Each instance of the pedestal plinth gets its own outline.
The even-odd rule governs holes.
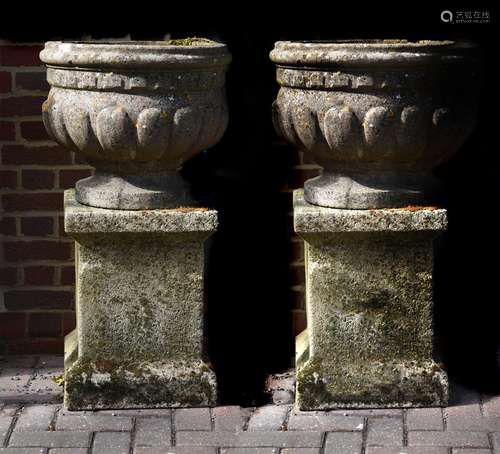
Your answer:
[[[69,409],[121,408],[208,406],[216,404],[216,377],[204,358],[203,295],[204,241],[217,229],[217,212],[201,208],[142,210],[114,210],[90,207],[76,202],[73,189],[65,192],[65,231],[76,240],[76,298],[77,328],[65,338],[65,403]]]
[[[400,209],[348,210],[319,207],[305,202],[302,189],[294,193],[294,217],[295,231],[305,240],[307,330],[297,337],[297,402],[301,410],[315,410],[333,408],[359,408],[437,406],[446,405],[448,398],[448,383],[446,374],[432,358],[432,299],[433,238],[446,229],[446,211],[442,209],[409,207]]]

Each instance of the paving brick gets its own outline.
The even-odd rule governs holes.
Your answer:
[[[9,447],[49,447],[54,448],[89,447],[90,445],[91,432],[79,431],[49,431],[45,432],[41,431],[36,431],[32,432],[22,431],[18,432],[14,431],[10,439]]]
[[[325,443],[324,454],[361,454],[362,444],[362,434],[355,432],[332,432],[327,434]]]
[[[210,412],[209,408],[191,408],[189,409],[176,409],[174,415],[175,429],[178,431],[201,431],[205,430],[208,431],[212,429]]]
[[[217,407],[212,410],[214,421],[214,430],[219,431],[228,431],[235,432],[243,430],[246,423],[253,409],[243,408],[236,406],[224,406],[222,407]]]
[[[366,454],[449,454],[449,449],[445,447],[368,447],[366,450]]]
[[[284,423],[287,415],[291,407],[287,406],[270,405],[258,408],[257,408],[250,418],[247,430],[252,431],[269,431],[282,429]]]
[[[500,418],[496,417],[460,416],[452,416],[447,418],[447,429],[454,431],[466,431],[491,432],[500,431]]]
[[[299,430],[322,431],[361,431],[364,427],[364,418],[360,417],[345,417],[337,414],[323,413],[324,414],[313,415],[293,414],[291,415],[287,426],[288,430]]]
[[[483,396],[482,402],[483,410],[485,416],[493,416],[500,417],[500,396]]]
[[[480,405],[480,398],[477,392],[469,390],[468,389],[456,384],[452,384],[450,387],[450,401],[448,406],[445,411],[445,416],[481,416]]]
[[[151,417],[152,418],[138,418],[136,421],[135,447],[171,447],[171,419]]]
[[[0,400],[4,399],[13,393],[25,391],[29,381],[32,375],[33,371],[32,369],[19,369],[5,368],[0,371]]]
[[[110,432],[99,432],[95,434],[92,452],[94,454],[128,454],[130,449],[130,433]]]
[[[61,374],[62,370],[57,367],[44,367],[37,370],[35,375],[31,381],[29,385],[28,392],[33,393],[57,394],[62,393],[63,390],[61,386],[54,382],[54,377]],[[81,431],[86,429],[80,428]]]
[[[5,441],[8,434],[8,432],[13,420],[13,418],[9,416],[0,416],[0,445],[4,444]]]
[[[403,409],[364,409],[354,410],[347,409],[343,410],[333,410],[329,412],[332,414],[336,414],[345,416],[369,417],[374,416],[381,417],[385,416],[390,417],[402,417],[403,413]]]
[[[85,448],[55,448],[49,450],[49,454],[87,454],[88,450]]]
[[[440,408],[418,408],[416,409],[407,409],[406,422],[408,430],[444,430],[444,425],[442,409]]]
[[[221,454],[278,454],[279,449],[277,448],[224,448],[221,450]]]
[[[7,403],[9,404],[4,404],[2,408],[0,410],[0,416],[14,416],[17,412],[20,409],[21,405],[17,403]]]
[[[292,447],[296,448],[309,447],[321,447],[323,436],[323,432],[315,432],[297,431],[293,432],[283,431],[264,432],[262,431],[249,431],[235,433],[229,432],[209,432],[194,431],[190,432],[177,432],[176,436],[177,446],[200,446],[223,447],[280,447],[285,448]]]
[[[455,448],[457,449],[452,449],[452,454],[491,454],[492,452],[491,450],[487,449],[481,449]]]
[[[96,414],[103,415],[121,416],[138,417],[143,417],[148,416],[161,417],[171,419],[172,409],[115,409],[113,410],[101,410]],[[64,414],[72,414],[75,412],[67,412]]]
[[[46,450],[45,448],[0,448],[0,454],[45,454]]]
[[[480,448],[489,447],[488,437],[486,433],[476,432],[448,431],[443,432],[439,431],[408,432],[408,446],[444,446],[453,447],[476,448]]]
[[[25,407],[24,407],[18,418],[15,428],[15,431],[48,431],[53,419],[58,408],[56,405],[30,405]]]
[[[369,418],[368,423],[367,446],[403,446],[403,426],[402,419],[396,418],[383,417],[381,418]]]
[[[139,447],[134,450],[134,454],[217,454],[216,448],[210,447],[180,447],[170,448],[167,450],[160,448]]]
[[[97,431],[128,431],[132,430],[132,418],[120,416],[94,415],[79,415],[75,416],[67,415],[59,415],[56,424],[56,430],[74,430]]]
[[[491,436],[493,448],[495,454],[499,454],[500,452],[500,432],[496,432],[491,435]]]
[[[281,454],[320,454],[320,449],[318,448],[288,448],[290,449],[285,449],[281,451]]]

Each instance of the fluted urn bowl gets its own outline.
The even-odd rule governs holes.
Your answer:
[[[277,80],[281,88],[273,107],[273,120],[277,131],[292,144],[310,154],[323,169],[323,174],[306,182],[304,186],[305,199],[310,203],[327,207],[361,209],[403,206],[431,202],[439,191],[439,186],[432,175],[433,168],[450,157],[457,151],[474,127],[476,115],[479,83],[479,53],[476,46],[468,42],[383,40],[365,41],[355,40],[328,42],[277,42],[269,57],[277,66]]]
[[[40,55],[47,68],[47,79],[52,88],[43,107],[43,119],[48,133],[60,144],[68,149],[85,155],[88,162],[96,168],[95,175],[76,183],[76,199],[81,203],[97,207],[123,209],[171,208],[193,204],[188,185],[178,173],[184,162],[219,141],[225,130],[228,118],[224,87],[226,70],[231,57],[225,45],[204,39],[189,39],[170,42],[47,42]]]

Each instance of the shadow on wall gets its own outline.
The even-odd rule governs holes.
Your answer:
[[[280,192],[286,181],[292,163],[281,147],[272,145],[276,141],[270,115],[270,107],[277,90],[274,81],[274,69],[267,57],[269,42],[250,39],[244,33],[221,38],[228,43],[233,58],[227,82],[230,122],[224,138],[214,149],[195,158],[185,166],[184,175],[191,180],[195,194],[204,204],[214,206],[219,212],[220,227],[211,242],[206,281],[207,286],[209,351],[218,375],[222,402],[253,404],[262,402],[265,374],[285,369],[291,364],[294,350],[289,291],[289,228],[287,214],[291,209],[290,197]]]

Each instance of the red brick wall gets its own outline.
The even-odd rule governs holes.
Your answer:
[[[31,44],[16,44],[0,42],[0,153],[1,157],[0,180],[0,232],[2,240],[0,244],[0,353],[51,352],[62,352],[62,338],[74,325],[74,300],[73,291],[74,277],[72,240],[64,235],[62,211],[64,189],[74,186],[75,181],[90,174],[90,168],[48,138],[41,120],[41,104],[46,99],[48,88],[45,77],[45,70],[37,56],[43,46],[37,43]]]
[[[293,227],[293,211],[290,210],[288,218],[291,251],[290,258],[290,278],[291,282],[290,295],[292,315],[293,331],[295,336],[306,328],[305,295],[304,245],[302,240],[299,236],[295,234]],[[287,184],[282,190],[290,198],[290,202],[289,206],[292,206],[293,190],[303,187],[305,181],[320,174],[320,167],[308,159],[307,153],[291,149],[290,152],[296,154],[294,158],[295,164],[292,168],[290,174]]]

